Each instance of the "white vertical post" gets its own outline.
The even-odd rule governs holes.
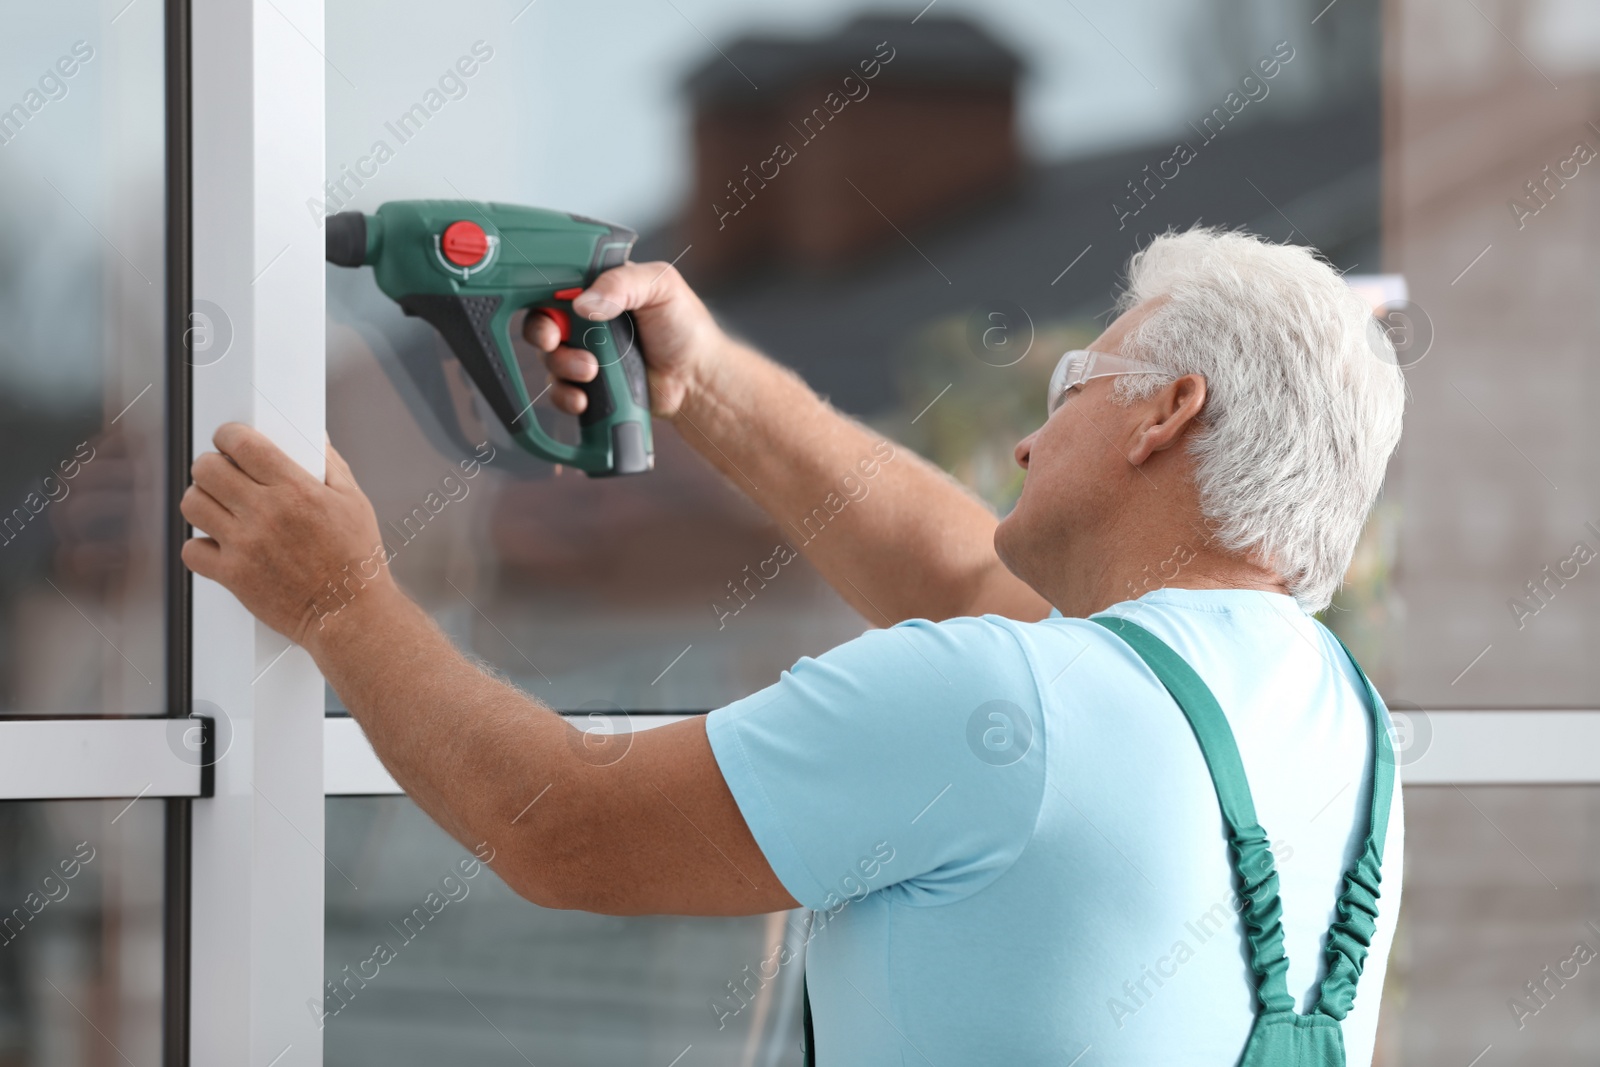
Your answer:
[[[322,194],[324,122],[323,0],[192,0],[194,296],[215,333],[194,374],[194,438],[197,451],[208,450],[215,427],[230,419],[254,424],[319,477],[323,469],[325,370],[323,236],[305,201]],[[283,639],[257,623],[219,585],[196,579],[194,595],[194,694],[222,719],[214,798],[194,803],[191,1052],[193,1064],[321,1067],[322,1033],[312,1009],[322,998],[324,895],[323,684],[309,656]]]

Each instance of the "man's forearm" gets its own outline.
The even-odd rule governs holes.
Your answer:
[[[422,610],[389,581],[363,588],[306,641],[320,668],[362,727],[386,767],[411,798],[451,835],[486,862],[518,893],[540,905],[621,914],[665,913],[720,915],[757,914],[796,906],[757,846],[720,772],[699,717],[636,733],[581,731],[529,696],[489,675],[457,651]]]
[[[423,610],[390,583],[375,583],[362,589],[307,642],[321,671],[369,736],[380,758],[408,795],[452,836],[490,862],[507,882],[526,891],[526,872],[517,867],[521,857],[548,847],[536,838],[542,828],[563,820],[574,791],[564,780],[575,772],[563,736],[572,730],[561,718],[478,669],[454,648]],[[518,807],[545,793],[541,818],[516,819]]]
[[[793,373],[744,346],[731,343],[729,351],[689,395],[675,421],[686,440],[766,511],[839,593],[868,619],[883,626],[914,617],[937,619],[988,612],[1035,620],[1048,613],[1048,604],[1003,567],[992,546],[996,519],[986,506],[937,467],[901,446],[885,453],[881,437],[833,409]]]

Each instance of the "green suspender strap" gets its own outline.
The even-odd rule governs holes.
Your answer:
[[[1382,857],[1394,779],[1394,756],[1379,696],[1346,647],[1345,651],[1366,689],[1372,726],[1374,772],[1369,825],[1359,860],[1345,872],[1335,920],[1326,937],[1327,969],[1314,1010],[1304,1016],[1297,1013],[1286,983],[1288,962],[1284,947],[1279,882],[1266,833],[1258,823],[1251,794],[1231,728],[1210,690],[1183,658],[1150,632],[1124,619],[1103,615],[1092,620],[1121,637],[1143,660],[1171,694],[1187,718],[1211,773],[1230,843],[1231,858],[1243,907],[1241,913],[1259,1005],[1255,1023],[1237,1067],[1344,1067],[1345,1055],[1340,1022],[1350,1011],[1376,924]]]

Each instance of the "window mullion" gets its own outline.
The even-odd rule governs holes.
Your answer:
[[[231,419],[253,424],[319,477],[323,469],[325,364],[323,234],[304,204],[322,185],[325,116],[322,2],[313,0],[192,5],[193,277],[195,309],[217,333],[194,369],[193,427],[195,451],[208,450],[214,429]],[[279,1067],[314,1067],[322,1062],[321,1032],[308,1005],[321,1002],[323,958],[323,683],[308,655],[256,622],[231,595],[212,582],[194,579],[193,697],[219,723],[214,797],[193,804],[191,934],[191,1059],[195,1064],[272,1062]]]

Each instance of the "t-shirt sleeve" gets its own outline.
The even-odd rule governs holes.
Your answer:
[[[912,904],[942,904],[970,895],[1005,873],[1032,835],[1045,787],[1045,733],[1038,685],[1022,647],[1003,621],[990,618],[908,622],[869,632],[818,657],[802,659],[774,685],[709,714],[706,726],[713,753],[747,824],[776,875],[794,898],[812,909],[832,908],[842,900],[892,888]]]

